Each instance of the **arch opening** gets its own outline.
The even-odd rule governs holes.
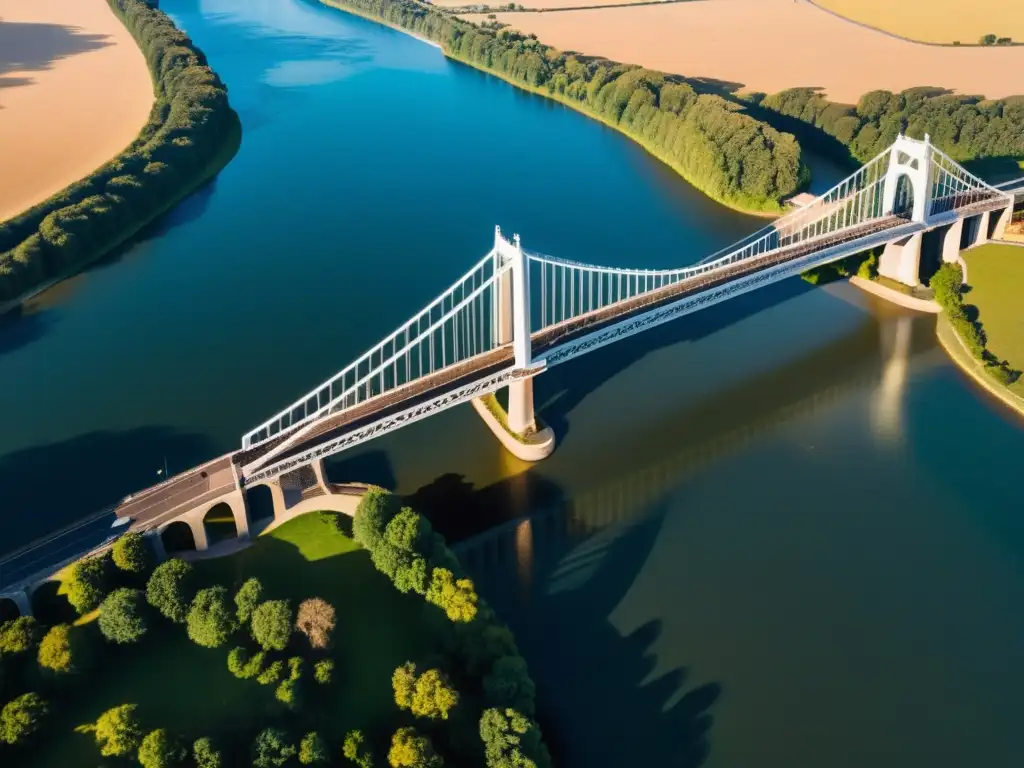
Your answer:
[[[6,597],[0,597],[0,624],[20,617],[20,611],[17,604],[13,599]]]
[[[905,216],[909,217],[912,216],[914,207],[914,188],[912,180],[908,174],[904,173],[898,176],[896,183],[896,190],[893,211],[895,215]]]
[[[272,491],[265,483],[246,489],[245,494],[245,503],[249,510],[250,524],[254,524],[264,520],[273,519],[275,512]]]
[[[232,508],[227,502],[220,502],[209,509],[204,516],[203,523],[209,546],[217,543],[237,537],[238,531]]]
[[[168,553],[172,553],[186,551],[194,551],[196,547],[195,539],[190,526],[186,523],[179,520],[169,524],[160,534],[165,549]]]

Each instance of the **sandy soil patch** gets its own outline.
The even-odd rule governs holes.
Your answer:
[[[0,0],[0,221],[12,217],[92,172],[117,154],[133,140],[147,120],[155,95],[144,57],[131,36],[103,0]]]
[[[853,103],[865,92],[875,89],[899,90],[916,86],[933,86],[995,98],[1024,93],[1024,47],[981,48],[973,47],[938,47],[909,42],[845,21],[802,0],[708,0],[699,2],[547,13],[498,13],[497,19],[523,31],[536,33],[541,41],[564,50],[573,50],[681,75],[724,81],[732,87],[773,93],[790,87],[821,87],[833,101]]]
[[[911,39],[940,43],[959,41],[965,44],[975,44],[985,34],[994,34],[998,37],[1010,37],[1024,43],[1024,4],[1019,0],[973,0],[968,5],[958,0],[856,0],[814,0],[820,5],[853,20]]]

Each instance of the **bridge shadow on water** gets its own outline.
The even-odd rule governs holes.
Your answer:
[[[729,301],[685,316],[619,341],[554,368],[538,378],[536,386],[538,413],[543,420],[554,429],[559,440],[563,440],[569,431],[568,415],[583,400],[610,380],[651,353],[685,342],[695,342],[770,308],[814,290],[813,286],[798,278],[792,278],[753,292],[741,295]]]
[[[169,427],[144,427],[130,430],[93,432],[55,443],[35,446],[0,457],[0,488],[4,489],[4,513],[0,518],[0,539],[6,552],[67,524],[114,504],[126,495],[160,481],[158,470],[162,470],[165,456],[172,474],[200,463],[218,452],[210,439],[200,434],[179,432]]]
[[[686,667],[657,672],[656,645],[662,631],[661,619],[651,619],[624,635],[609,619],[631,590],[658,537],[668,506],[662,501],[648,508],[637,522],[597,532],[584,521],[560,511],[538,514],[527,541],[506,529],[466,542],[459,553],[476,577],[483,592],[512,628],[538,685],[538,715],[557,766],[594,766],[660,765],[693,768],[703,765],[711,749],[712,708],[722,693],[720,683],[692,684]]]

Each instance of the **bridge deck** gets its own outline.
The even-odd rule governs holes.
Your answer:
[[[231,455],[225,455],[183,474],[174,477],[163,483],[128,497],[114,510],[117,518],[132,518],[133,526],[147,528],[158,524],[164,519],[212,500],[232,490],[235,486],[234,476],[231,467]]]

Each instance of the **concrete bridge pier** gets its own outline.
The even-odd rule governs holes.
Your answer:
[[[923,233],[918,232],[903,239],[886,244],[879,262],[879,274],[914,288],[920,284],[919,275]]]
[[[998,218],[995,223],[992,235],[993,239],[999,240],[1004,238],[1007,228],[1011,223],[1014,211],[1014,205],[1010,204],[1001,211],[995,212]]]
[[[168,554],[161,535],[157,530],[154,529],[147,532],[145,535],[151,546],[158,564],[168,560]]]
[[[941,247],[942,261],[945,263],[958,263],[964,227],[964,219],[958,218],[955,222],[948,227],[942,235]]]
[[[509,399],[508,418],[509,429],[516,434],[521,435],[536,431],[537,427],[534,408],[533,385],[533,378],[526,378],[511,382],[508,388]]]

